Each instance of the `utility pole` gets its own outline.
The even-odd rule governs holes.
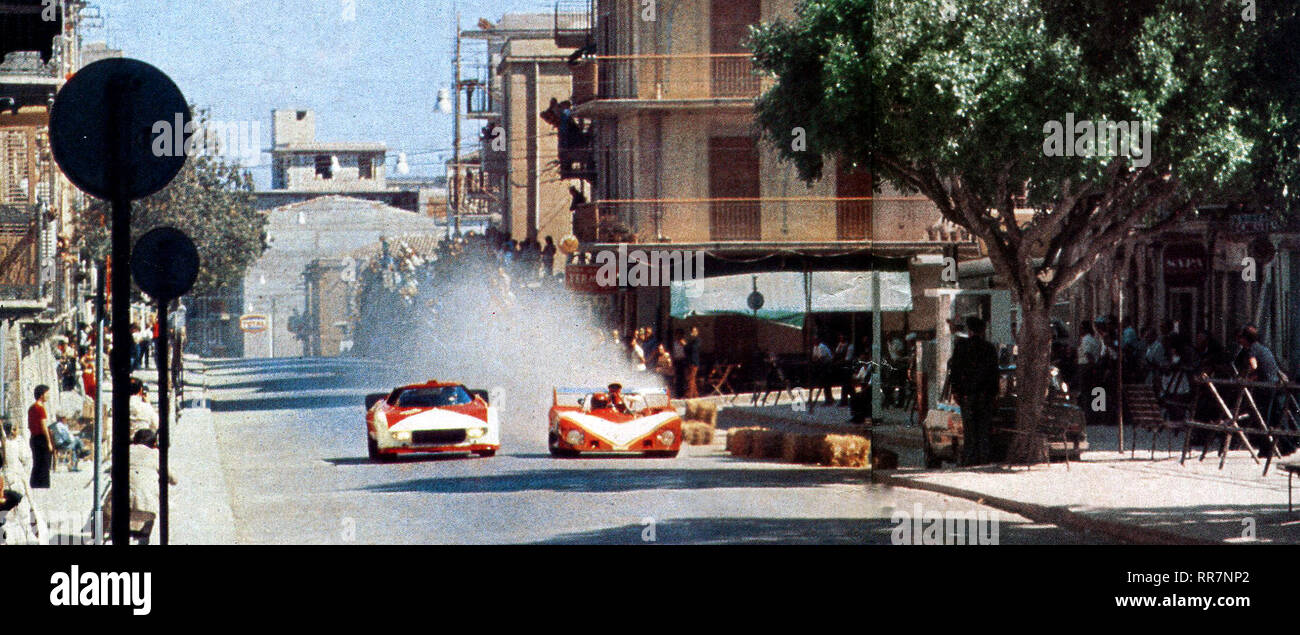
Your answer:
[[[461,83],[461,49],[460,14],[457,9],[455,16],[455,46],[454,69],[453,119],[453,165],[452,210],[455,235],[458,239],[461,235],[459,220],[459,209],[461,198],[461,177],[462,179],[460,148],[461,142],[461,114],[460,105]]]

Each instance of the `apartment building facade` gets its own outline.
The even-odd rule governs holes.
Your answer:
[[[10,422],[19,422],[36,384],[57,385],[57,364],[53,355],[55,338],[80,320],[89,321],[84,295],[91,287],[91,265],[79,261],[75,252],[74,219],[84,202],[83,195],[72,186],[53,161],[48,130],[51,105],[59,89],[81,66],[80,15],[85,3],[65,0],[49,3],[36,0],[0,0],[0,413]]]
[[[467,203],[493,202],[500,217],[499,229],[515,241],[543,241],[547,235],[558,241],[570,232],[570,186],[582,187],[582,181],[563,168],[559,149],[560,132],[540,117],[553,103],[568,100],[572,92],[572,79],[567,59],[573,51],[560,47],[554,40],[552,14],[505,14],[496,24],[481,20],[477,29],[463,32],[462,38],[484,42],[479,63],[462,66],[461,90],[465,93],[467,117],[484,123],[480,134],[482,182],[466,184],[466,196],[475,195],[478,199]]]
[[[752,276],[757,293],[766,274],[814,271],[806,309],[790,307],[790,311],[814,315],[813,324],[799,331],[752,318],[760,314],[737,292],[732,310],[679,310],[690,303],[667,289],[618,289],[614,303],[620,329],[653,326],[660,332],[688,324],[701,326],[708,348],[746,360],[758,343],[790,354],[806,349],[816,331],[843,333],[859,343],[866,332],[878,344],[882,334],[935,329],[938,304],[928,290],[939,286],[944,253],[974,256],[979,248],[962,232],[946,231],[936,208],[927,200],[876,187],[867,168],[829,160],[822,180],[807,185],[759,134],[753,104],[771,80],[755,73],[747,43],[751,25],[793,16],[796,0],[694,0],[647,4],[633,0],[596,0],[556,5],[555,41],[578,51],[573,73],[572,114],[589,134],[579,140],[588,146],[559,148],[575,157],[590,156],[591,199],[575,213],[573,231],[588,256],[626,244],[654,245],[661,249],[703,250],[719,270]],[[768,302],[779,301],[768,291]]]

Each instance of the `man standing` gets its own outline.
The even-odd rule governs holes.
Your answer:
[[[691,327],[690,336],[685,345],[686,367],[685,381],[686,385],[686,398],[690,399],[699,398],[697,377],[701,361],[699,335],[698,327]]]
[[[955,341],[949,369],[952,392],[960,407],[964,431],[962,464],[967,466],[988,463],[991,458],[991,421],[999,386],[998,354],[995,346],[985,339],[985,323],[980,317],[970,316],[966,320],[967,339]]]
[[[36,489],[48,489],[50,485],[50,476],[51,460],[54,447],[49,428],[49,418],[46,406],[48,399],[49,387],[43,384],[36,387],[34,394],[35,400],[27,412],[33,463],[30,480],[30,487]]]
[[[833,353],[834,372],[841,391],[839,406],[844,407],[849,406],[849,397],[852,390],[852,367],[855,357],[854,348],[845,335],[841,333],[838,337],[836,347]]]
[[[814,387],[821,388],[824,394],[824,401],[827,406],[835,406],[833,395],[833,354],[824,337],[819,336],[812,353],[812,364]]]
[[[674,371],[673,382],[673,397],[680,399],[686,394],[685,385],[686,365],[686,339],[682,329],[676,329],[672,343],[671,358]]]

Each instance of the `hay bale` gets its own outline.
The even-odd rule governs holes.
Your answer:
[[[898,468],[899,461],[899,457],[897,453],[886,448],[880,447],[872,448],[871,457],[872,470],[893,470]]]
[[[734,456],[741,457],[750,456],[755,433],[764,429],[756,427],[746,427],[728,430],[726,443],[727,451]]]
[[[855,435],[827,435],[821,440],[818,464],[835,467],[869,467],[871,451],[869,438]]]
[[[817,464],[820,459],[819,449],[823,441],[824,435],[796,433],[786,433],[784,440],[782,458],[783,462],[807,464]]]
[[[785,433],[773,430],[762,429],[754,433],[754,438],[751,449],[751,456],[758,458],[779,459],[783,456]]]
[[[684,442],[690,445],[709,445],[713,443],[714,433],[714,428],[703,423],[691,421],[683,422],[682,431]]]
[[[715,428],[718,414],[718,408],[717,404],[707,400],[700,399],[686,400],[684,420],[699,422]]]

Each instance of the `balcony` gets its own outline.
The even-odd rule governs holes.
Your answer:
[[[495,85],[493,71],[489,65],[464,65],[461,70],[461,77],[459,85],[465,96],[465,115],[470,118],[479,119],[492,119],[500,116],[501,92]]]
[[[563,48],[582,48],[588,46],[593,40],[593,30],[595,26],[594,7],[594,0],[560,0],[555,4],[553,36],[556,46]]]
[[[808,198],[619,200],[603,201],[582,206],[574,216],[575,234],[581,241],[590,243],[635,242],[647,243],[672,241],[678,243],[731,242],[832,242],[872,240],[874,233],[872,219],[873,199],[868,197],[846,198]],[[905,236],[894,236],[895,240],[926,240],[924,229]]]
[[[28,210],[26,206],[0,205],[0,308],[10,308],[13,303],[38,302],[42,299],[37,274],[38,250],[36,212]]]
[[[574,116],[570,102],[556,102],[553,98],[550,106],[540,114],[541,119],[557,129],[558,168],[561,179],[584,179],[590,181],[595,179],[595,157],[593,149],[593,136],[590,122]]]
[[[573,101],[584,105],[578,114],[597,113],[626,106],[637,107],[680,108],[731,106],[749,108],[764,88],[764,82],[754,71],[752,57],[745,53],[729,54],[667,55],[620,55],[591,57],[573,73]]]

